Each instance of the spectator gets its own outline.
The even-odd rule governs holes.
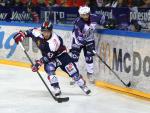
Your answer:
[[[138,22],[137,20],[131,20],[131,23],[129,27],[128,26],[129,31],[140,32],[141,30],[141,26]]]
[[[90,7],[90,8],[94,8],[98,7],[97,4],[96,0],[87,0],[86,3],[86,5]]]
[[[55,2],[54,6],[62,6],[64,3],[64,1],[60,0],[55,0]]]
[[[27,6],[29,2],[29,0],[20,0],[20,5],[23,6]]]
[[[138,7],[140,7],[144,5],[144,4],[143,0],[133,0],[133,6]]]
[[[128,6],[128,7],[132,7],[133,5],[133,0],[127,0]]]
[[[103,0],[96,0],[97,4],[98,7],[102,7],[103,5]]]
[[[74,0],[61,0],[59,1],[61,3],[61,6],[64,6],[64,7],[71,7],[74,6]],[[61,1],[61,2],[60,1]]]
[[[86,0],[74,0],[74,6],[78,7],[83,6],[86,4]]]
[[[15,6],[15,2],[16,4],[15,0],[5,0],[5,6],[12,7],[10,6]]]
[[[143,8],[149,8],[150,6],[150,0],[143,0],[144,4],[142,7]]]
[[[51,4],[50,5],[51,1],[49,0],[44,0],[44,3],[46,7],[49,7]]]
[[[0,2],[0,6],[5,6],[5,2],[2,0]]]
[[[34,7],[35,5],[35,7],[39,5],[39,4],[38,0],[32,0],[32,2],[31,2]]]

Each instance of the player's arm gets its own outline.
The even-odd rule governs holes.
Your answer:
[[[17,32],[19,33],[15,33],[17,34],[12,38],[16,41],[14,42],[17,43],[18,45],[18,43],[23,41],[24,40],[26,36],[25,32],[21,31]]]
[[[23,41],[25,38],[32,37],[37,37],[41,34],[37,31],[40,31],[36,29],[30,29],[25,31],[20,31],[17,33],[15,33],[17,34],[13,37],[15,41],[18,45],[18,43]]]
[[[77,42],[75,42],[79,45],[83,45],[87,42],[86,41],[84,37],[84,34],[82,32],[83,26],[81,25],[75,24],[74,26],[74,30],[73,30],[75,37],[75,38]]]

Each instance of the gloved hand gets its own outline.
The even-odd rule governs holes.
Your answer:
[[[94,41],[90,42],[87,42],[86,46],[86,50],[92,53],[93,53],[93,50],[95,50],[95,45]]]
[[[86,44],[86,40],[82,37],[78,37],[78,40],[81,45],[85,45]]]
[[[18,43],[23,41],[25,37],[25,33],[21,31],[20,31],[12,38],[16,41],[14,42],[17,43],[18,45]]]
[[[41,66],[42,66],[43,62],[42,60],[36,60],[34,65],[31,66],[33,67],[31,67],[33,72],[37,72]]]

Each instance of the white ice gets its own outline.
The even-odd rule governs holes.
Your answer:
[[[90,96],[86,96],[77,85],[73,86],[69,86],[69,79],[66,77],[58,76],[58,78],[60,82],[61,89],[64,97],[68,96],[70,99],[68,102],[64,103],[58,103],[52,99],[51,95],[49,93],[36,73],[33,73],[30,69],[12,66],[4,65],[0,64],[0,113],[150,113],[150,102],[145,100],[140,99],[122,94],[117,93],[106,89],[96,87],[91,85],[89,86],[92,91],[92,93]],[[46,75],[47,74],[41,73],[43,76],[45,80],[48,83]]]

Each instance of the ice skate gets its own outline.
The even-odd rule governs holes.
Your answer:
[[[61,91],[59,87],[53,87],[54,89],[54,95],[56,96],[60,96],[61,95]]]
[[[86,82],[85,81],[82,77],[82,75],[80,75],[80,79],[76,81],[76,82],[80,88],[84,91],[84,93],[88,94],[87,95],[91,93],[91,90],[86,86]]]
[[[80,87],[88,96],[91,92],[91,91],[86,85],[80,86]]]
[[[87,77],[89,81],[89,83],[94,84],[95,84],[95,79],[93,75],[94,74],[88,73],[87,72]]]

